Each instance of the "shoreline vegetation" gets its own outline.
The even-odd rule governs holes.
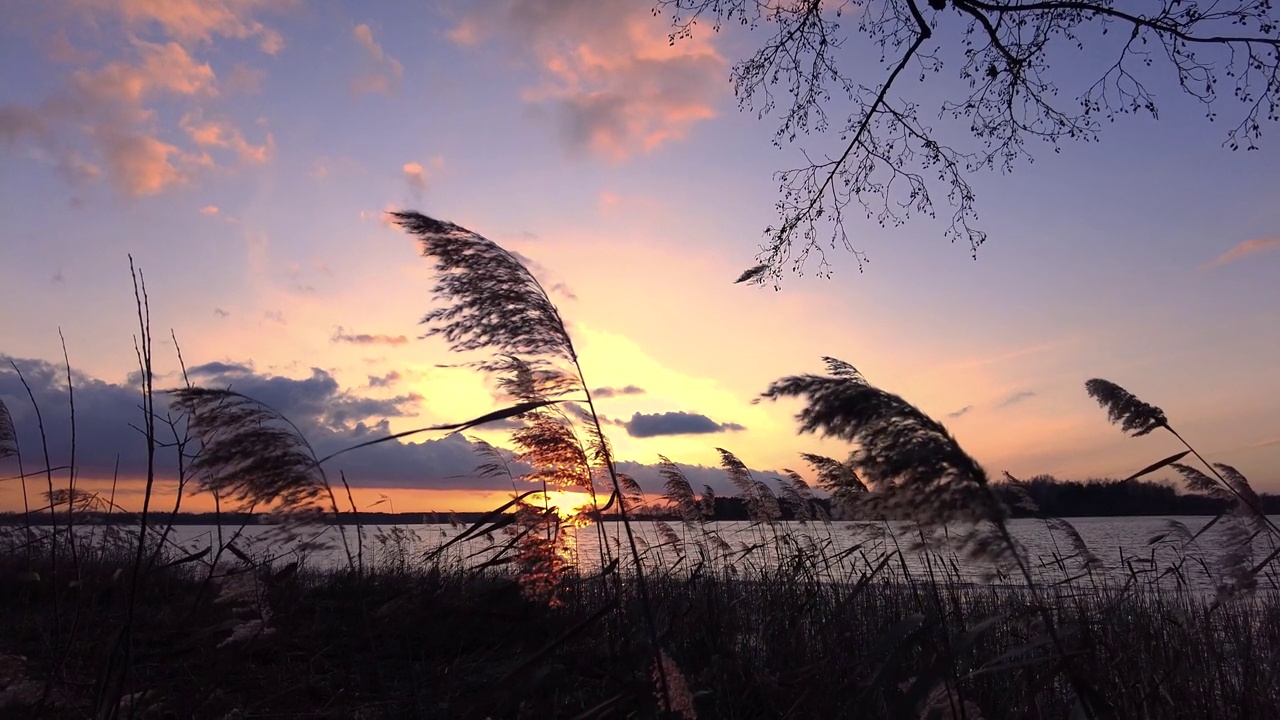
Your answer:
[[[51,458],[41,424],[19,430],[0,401],[0,462],[15,464],[27,509],[0,524],[0,711],[14,717],[170,718],[695,718],[864,717],[928,720],[1280,717],[1280,595],[1274,574],[1280,546],[1273,496],[1259,496],[1235,467],[1203,458],[1158,409],[1107,380],[1089,379],[1085,389],[1128,435],[1169,432],[1187,448],[1120,481],[1089,484],[990,476],[938,422],[901,397],[877,388],[849,363],[825,357],[825,373],[781,377],[758,400],[799,402],[798,431],[845,440],[848,459],[802,454],[812,479],[793,471],[759,478],[729,449],[716,448],[734,497],[694,489],[678,464],[660,455],[661,501],[618,469],[566,325],[538,280],[515,256],[470,230],[411,212],[391,213],[434,263],[436,307],[422,321],[454,351],[489,355],[471,366],[491,379],[508,406],[471,420],[396,433],[319,457],[296,426],[270,407],[227,388],[154,389],[146,282],[134,271],[143,434],[150,460],[141,512],[125,513],[110,499],[76,488],[74,386],[66,370],[73,429],[70,458]],[[327,460],[414,434],[459,432],[496,420],[518,420],[509,451],[481,443],[477,477],[512,481],[512,500],[474,518],[456,517],[462,532],[423,555],[398,528],[380,530],[372,542],[345,528],[395,514],[357,513],[346,474],[329,475]],[[1149,542],[1153,566],[1112,578],[1067,517],[1085,508],[1089,514],[1209,514],[1196,532],[1174,518]],[[265,516],[286,537],[309,525],[332,522],[343,564],[326,572],[239,545],[236,523]],[[184,497],[212,497],[218,538],[202,551],[184,550],[171,541]],[[908,519],[908,531],[845,547],[832,543],[830,522],[845,517]],[[177,456],[178,493],[171,508],[152,503],[158,452]],[[1009,531],[1015,517],[1034,517],[1053,541],[1050,557],[1034,557]],[[586,571],[572,563],[570,529],[598,534],[598,563]],[[749,520],[748,536],[732,545],[707,527],[740,512]],[[548,500],[557,489],[589,495],[590,507],[565,517]],[[632,526],[664,507],[656,545]],[[1165,468],[1177,472],[1187,492],[1141,479]],[[988,567],[983,583],[961,574],[961,563]],[[1208,594],[1193,587],[1192,575],[1212,580]],[[457,553],[470,538],[485,546]],[[533,471],[515,476],[512,459]]]

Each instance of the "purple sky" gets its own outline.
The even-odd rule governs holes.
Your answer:
[[[1162,118],[1122,117],[1096,143],[1034,149],[1036,163],[973,178],[982,225],[991,236],[975,261],[928,220],[889,230],[855,218],[850,237],[871,261],[861,274],[851,256],[832,255],[834,278],[788,277],[779,291],[731,284],[753,259],[778,197],[773,171],[840,147],[838,138],[814,135],[778,149],[770,143],[776,120],[738,111],[727,74],[760,38],[738,29],[667,44],[667,27],[646,2],[518,0],[405,5],[259,0],[54,0],[7,3],[0,40],[0,351],[34,372],[61,362],[60,327],[87,402],[100,390],[104,426],[127,417],[135,327],[127,254],[147,273],[162,385],[177,382],[172,328],[189,366],[217,363],[205,376],[280,389],[312,381],[325,405],[297,405],[306,422],[340,440],[386,422],[391,430],[466,419],[495,407],[484,377],[435,366],[452,360],[440,342],[419,340],[418,319],[430,308],[430,270],[411,240],[385,222],[386,208],[410,208],[467,226],[532,259],[572,328],[592,387],[636,388],[601,401],[620,458],[650,464],[661,453],[688,465],[714,465],[721,445],[760,469],[795,467],[801,450],[844,456],[846,447],[795,435],[794,406],[750,403],[777,376],[821,370],[821,355],[837,356],[942,420],[991,472],[1068,477],[1122,476],[1178,449],[1169,437],[1125,438],[1084,392],[1085,379],[1106,377],[1165,409],[1175,428],[1212,459],[1237,466],[1260,490],[1280,492],[1280,147],[1273,132],[1253,153],[1221,148],[1225,129],[1165,81],[1154,82]],[[408,447],[403,459],[351,459],[346,472],[369,488],[460,488],[442,475],[465,472],[463,454],[447,444]],[[32,441],[30,402],[0,373],[0,396],[15,415],[24,444]],[[130,440],[117,428],[80,427],[103,468],[112,444]],[[62,380],[46,372],[51,404]],[[1083,79],[1068,62],[1063,87]],[[908,84],[923,102],[943,97]]]

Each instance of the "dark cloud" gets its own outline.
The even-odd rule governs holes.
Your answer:
[[[217,317],[222,318],[227,318],[230,314],[229,312],[223,309],[219,308],[214,308],[213,312]]]
[[[575,302],[578,299],[575,293],[570,289],[568,285],[562,282],[557,282],[551,286],[549,292],[554,294],[558,294],[567,299]]]
[[[240,364],[214,361],[194,366],[188,369],[188,375],[195,377],[198,376],[212,376],[243,375],[253,373],[253,368],[251,364]]]
[[[332,337],[331,342],[338,343],[342,342],[361,345],[371,345],[378,344],[396,346],[407,344],[408,338],[404,335],[393,336],[381,334],[349,334],[340,325]]]
[[[372,388],[383,388],[391,386],[401,379],[401,374],[393,370],[381,376],[368,376],[368,386]]]
[[[640,438],[668,435],[703,434],[745,430],[744,426],[734,423],[719,423],[704,415],[679,411],[655,414],[635,413],[630,420],[622,424],[630,436]]]
[[[413,393],[387,398],[364,397],[343,389],[328,372],[313,368],[309,377],[297,379],[255,373],[249,363],[213,362],[193,367],[189,373],[196,384],[212,387],[227,387],[271,407],[295,424],[320,457],[389,432],[387,418],[415,416],[421,398]],[[77,439],[76,460],[80,475],[90,480],[111,478],[118,454],[121,478],[137,478],[146,472],[144,436],[130,425],[142,428],[141,393],[135,385],[109,383],[73,371]],[[471,487],[447,476],[467,474],[476,464],[465,440],[435,437],[418,442],[388,442],[342,457],[342,462],[328,469],[335,474],[341,466],[353,484],[392,487]],[[53,465],[63,465],[70,461],[70,416],[64,368],[40,360],[15,360],[38,402]],[[42,463],[35,413],[18,376],[6,358],[0,358],[0,399],[10,409],[25,456],[31,454],[30,468]],[[177,469],[169,453],[158,453],[160,479],[172,479]],[[156,393],[157,414],[168,417],[168,395]],[[490,483],[494,488],[511,487],[508,483]],[[170,431],[161,424],[161,441]]]
[[[275,311],[266,311],[262,314],[264,318],[281,324],[286,324],[286,321],[282,312],[277,310]]]
[[[296,379],[255,372],[250,364],[225,361],[193,366],[192,381],[208,387],[228,387],[272,407],[295,424],[319,457],[390,434],[388,418],[413,416],[420,398],[408,394],[387,398],[366,397],[344,388],[326,371],[313,368],[308,376]],[[432,489],[510,490],[509,478],[478,478],[475,473],[479,458],[476,445],[460,434],[442,436],[427,434],[385,442],[342,455],[324,466],[330,478],[336,480],[340,469],[356,487]],[[142,427],[141,394],[137,387],[107,382],[73,371],[77,437],[76,462],[80,476],[88,480],[110,479],[118,456],[121,479],[136,480],[146,471],[145,440],[132,426]],[[53,466],[66,465],[70,458],[70,417],[64,367],[38,360],[15,360],[39,404]],[[35,415],[22,384],[6,357],[0,357],[0,397],[12,414],[28,471],[44,465]],[[642,435],[647,422],[666,435],[675,432],[721,432],[742,426],[711,421],[704,416],[686,413],[635,416],[623,425],[633,434],[638,419]],[[697,491],[709,484],[722,496],[737,494],[724,472],[716,467],[681,466]],[[633,462],[619,462],[618,469],[635,477],[653,497],[662,493],[663,481],[656,466]],[[177,476],[172,451],[161,450],[157,456],[157,479],[169,483]],[[167,395],[157,394],[157,413],[168,417]],[[505,451],[517,476],[531,471]],[[772,484],[776,473],[753,470],[759,479]],[[11,460],[0,461],[0,474],[15,468]],[[160,441],[170,432],[162,424]],[[532,485],[516,484],[522,489],[534,489]],[[467,418],[443,418],[458,422]]]
[[[974,409],[974,405],[966,405],[958,410],[947,414],[947,418],[956,419],[962,417]]]
[[[599,399],[610,398],[618,396],[633,395],[641,395],[647,393],[644,389],[634,385],[628,385],[621,388],[607,387],[609,386],[592,389],[592,396]]]
[[[1012,394],[997,404],[995,408],[1006,408],[1021,402],[1027,399],[1034,397],[1036,393],[1032,391],[1019,391]]]

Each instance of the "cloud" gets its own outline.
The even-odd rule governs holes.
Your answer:
[[[1254,254],[1261,252],[1280,249],[1280,236],[1247,240],[1237,244],[1210,262],[1207,267],[1218,267]]]
[[[1007,397],[994,406],[999,409],[1006,408],[1036,396],[1036,393],[1032,391],[1018,391]]]
[[[647,393],[644,389],[635,385],[628,385],[621,388],[616,388],[607,386],[596,388],[591,391],[593,396],[598,399],[610,398],[619,396],[636,395],[641,395]]]
[[[362,220],[375,220],[385,227],[393,229],[399,229],[395,223],[391,213],[401,208],[392,203],[388,203],[382,210],[359,210],[358,217]]]
[[[209,361],[187,371],[197,386],[228,388],[273,408],[296,426],[319,457],[391,434],[389,418],[414,417],[423,400],[414,393],[375,398],[344,388],[329,372],[313,367],[305,376],[294,378],[256,372],[251,362]],[[426,434],[409,439],[390,440],[345,454],[325,464],[324,469],[335,482],[340,469],[354,487],[434,489],[511,490],[508,478],[482,478],[474,472],[480,461],[476,446],[461,434],[432,437]],[[118,456],[122,493],[129,493],[126,483],[146,475],[146,439],[129,425],[141,426],[140,394],[136,384],[107,382],[73,370],[77,433],[76,460],[80,476],[88,481],[112,478]],[[66,464],[70,458],[70,417],[64,367],[39,360],[15,359],[40,408],[53,466]],[[28,467],[43,466],[35,414],[24,389],[7,356],[0,356],[0,398],[11,411],[23,453],[32,457]],[[709,484],[723,497],[737,494],[723,470],[716,467],[680,466],[697,491]],[[647,492],[660,495],[664,481],[655,465],[623,460],[617,468],[637,479]],[[176,479],[177,467],[173,453],[162,449],[157,455],[157,480],[170,484]],[[168,414],[168,394],[156,394],[157,412],[162,418]],[[512,469],[517,475],[530,472],[531,468],[512,460]],[[773,472],[752,470],[758,479],[772,483]],[[535,489],[533,485],[517,484],[522,489]]]
[[[192,378],[205,387],[229,388],[267,405],[295,424],[319,457],[389,433],[388,418],[414,416],[422,398],[412,393],[386,398],[362,396],[345,389],[326,371],[313,368],[307,377],[293,378],[254,373],[250,363],[212,362],[191,369]],[[342,456],[324,467],[335,479],[340,468],[353,485],[368,487],[400,487],[446,489],[510,489],[510,481],[475,477],[476,447],[459,434],[413,442],[389,441]],[[116,385],[73,371],[77,433],[76,460],[80,476],[88,480],[112,478],[118,455],[121,480],[142,478],[146,471],[145,438],[131,426],[142,426],[139,390],[127,382]],[[15,359],[40,408],[53,466],[65,464],[70,460],[70,419],[64,367],[38,360]],[[32,455],[30,467],[43,464],[35,414],[21,382],[6,356],[0,358],[0,398],[11,411],[23,453]],[[177,478],[174,455],[161,451],[157,456],[158,480],[170,482]],[[166,416],[169,397],[160,392],[156,397],[158,415]],[[528,471],[517,463],[517,472]]]
[[[392,336],[383,334],[352,334],[346,333],[343,327],[339,326],[332,337],[330,342],[339,343],[346,343],[362,345],[369,345],[378,344],[394,346],[404,345],[409,341],[405,335]]]
[[[368,376],[368,386],[372,388],[383,388],[388,387],[400,380],[402,376],[399,372],[393,370],[381,376]]]
[[[568,300],[575,301],[577,300],[577,296],[567,284],[563,282],[555,282],[549,289],[549,293],[557,294]]]
[[[203,214],[207,216],[212,216],[218,214],[220,210],[218,206],[210,204],[203,207],[200,211]]]
[[[295,0],[72,0],[73,4],[102,14],[116,16],[131,30],[149,30],[156,26],[165,34],[189,46],[209,43],[217,36],[241,40],[256,40],[261,51],[274,55],[283,50],[284,42],[280,34],[252,17],[258,10],[281,11],[290,9],[298,4]]]
[[[546,112],[555,124],[559,136],[567,151],[620,161],[685,137],[696,123],[715,117],[715,105],[725,94],[727,64],[704,35],[672,44],[668,39],[669,28],[644,5],[594,0],[510,0],[486,3],[458,23],[449,33],[450,40],[466,48],[491,40],[509,48],[538,67],[541,82],[525,88],[522,99]]]
[[[353,37],[358,45],[364,50],[366,57],[366,70],[351,80],[350,86],[351,92],[356,95],[377,92],[390,94],[398,87],[403,75],[403,66],[398,60],[386,53],[374,38],[370,27],[366,24],[358,24],[353,30]]]
[[[254,373],[252,364],[229,363],[216,361],[201,364],[188,369],[188,375],[195,377],[200,376],[214,377],[221,376],[242,376]]]
[[[281,324],[286,324],[286,321],[282,311],[275,310],[273,311],[264,311],[263,315],[264,319],[272,321]]]
[[[402,165],[402,174],[410,190],[416,197],[420,197],[436,173],[444,168],[444,161],[442,157],[436,156],[429,160],[429,167],[425,167],[420,163],[411,161]]]
[[[668,435],[703,434],[746,430],[744,426],[734,423],[719,423],[704,415],[678,411],[654,414],[635,413],[630,420],[622,424],[630,436],[640,438]]]
[[[227,318],[230,314],[229,312],[221,308],[215,308],[213,312],[217,316],[221,318]]]
[[[959,418],[970,412],[974,409],[974,405],[966,405],[958,410],[947,414],[947,418],[955,419]]]
[[[239,129],[228,120],[204,120],[198,112],[184,115],[180,122],[180,126],[197,146],[203,148],[218,148],[232,151],[244,164],[263,164],[270,160],[274,152],[274,137],[268,132],[262,144],[255,145],[247,141]]]
[[[418,194],[425,190],[426,184],[425,172],[422,165],[416,162],[410,162],[403,165],[402,172],[411,190]]]
[[[270,134],[263,145],[250,144],[230,120],[202,121],[202,107],[216,100],[220,93],[212,66],[193,57],[185,46],[178,41],[150,42],[131,35],[112,60],[97,67],[81,67],[71,72],[38,104],[0,106],[0,142],[28,146],[69,181],[77,184],[105,177],[122,195],[136,197],[156,194],[192,182],[198,173],[215,165],[208,148],[230,148],[241,163],[258,163],[268,161],[272,144]],[[180,124],[193,142],[180,146],[163,124],[159,107],[176,103],[187,108]]]

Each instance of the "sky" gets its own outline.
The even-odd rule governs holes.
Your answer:
[[[243,391],[289,416],[317,448],[339,448],[382,433],[469,419],[501,406],[490,379],[466,368],[417,322],[432,308],[432,266],[385,212],[409,208],[474,230],[527,258],[566,319],[619,459],[657,494],[652,467],[660,453],[688,468],[696,484],[731,490],[714,465],[723,446],[763,474],[804,467],[798,453],[848,454],[841,442],[796,435],[796,403],[752,403],[772,380],[821,369],[823,355],[850,361],[874,384],[903,396],[939,419],[994,476],[1123,477],[1180,448],[1168,434],[1126,438],[1084,391],[1086,379],[1105,377],[1164,409],[1174,427],[1209,458],[1238,467],[1261,492],[1280,488],[1280,148],[1272,125],[1258,150],[1232,152],[1222,146],[1233,105],[1225,100],[1217,123],[1163,79],[1153,82],[1162,117],[1121,117],[1095,142],[1033,149],[1036,162],[972,177],[986,243],[974,256],[926,218],[891,229],[853,217],[850,241],[869,258],[863,268],[847,253],[830,254],[832,277],[787,274],[778,288],[732,284],[754,261],[779,196],[773,172],[840,148],[839,138],[815,133],[775,147],[776,118],[738,110],[728,73],[763,37],[738,27],[668,43],[669,22],[643,0],[350,3],[296,0],[2,0],[6,21],[0,29],[0,353],[20,367],[42,412],[53,466],[70,462],[66,354],[72,368],[80,484],[136,506],[141,490],[135,306],[129,258],[146,278],[159,388],[181,384],[178,347],[193,382]],[[504,483],[474,478],[475,449],[463,436],[421,436],[343,456],[339,464],[362,507],[392,501],[397,511],[486,509],[500,502]],[[7,361],[0,369],[0,398],[14,416],[26,468],[43,467],[37,418],[27,393]],[[928,104],[960,82],[946,73],[902,88]],[[879,82],[875,56],[851,45],[847,61],[867,67],[863,83]],[[16,482],[0,482],[0,510],[22,507]],[[161,491],[172,492],[171,459],[161,458]],[[475,434],[503,446],[508,430],[499,426]],[[963,128],[937,120],[940,134],[963,138]],[[17,474],[13,460],[0,460],[0,477]],[[1082,79],[1064,62],[1063,87]]]

